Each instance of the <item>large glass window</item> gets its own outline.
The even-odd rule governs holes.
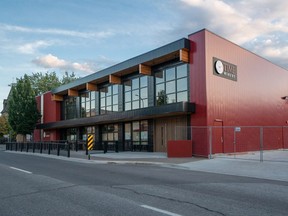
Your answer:
[[[80,115],[82,118],[85,117],[91,117],[96,115],[96,92],[94,91],[90,91],[92,92],[87,92],[80,94],[80,102],[81,108]]]
[[[118,98],[119,94],[118,90],[119,86],[117,85],[109,85],[111,86],[104,87],[100,89],[100,100],[101,114],[106,114],[110,112],[117,112],[118,110]]]
[[[172,67],[162,70],[156,72],[155,75],[155,81],[156,85],[155,92],[156,101],[156,105],[160,105],[179,102],[182,101],[187,101],[188,99],[188,68],[187,64],[183,64],[176,66]]]
[[[105,141],[118,141],[118,133],[119,129],[118,128],[118,124],[106,124],[108,125],[103,125],[102,130],[102,140]]]
[[[77,114],[76,101],[76,97],[68,97],[68,98],[64,100],[64,118],[65,120],[77,118]]]
[[[134,121],[130,123],[125,123],[125,140],[128,141],[132,141],[133,145],[148,145],[148,121],[146,120],[142,120],[144,121]]]
[[[66,137],[68,141],[76,141],[77,139],[77,129],[75,128],[70,128],[68,129],[67,129],[66,133]]]
[[[141,76],[143,77],[138,77],[128,81],[124,82],[124,96],[125,106],[125,110],[132,110],[141,108],[148,107],[148,77],[146,76]]]

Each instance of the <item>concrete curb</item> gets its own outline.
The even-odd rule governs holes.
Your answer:
[[[168,163],[159,162],[155,162],[136,160],[102,160],[96,159],[98,160],[92,159],[88,160],[88,156],[87,159],[83,158],[69,157],[69,158],[65,156],[61,156],[36,153],[27,152],[11,151],[5,151],[6,153],[19,154],[31,155],[40,157],[44,157],[49,158],[61,160],[76,162],[88,163],[97,164],[129,164],[148,165],[164,165]]]

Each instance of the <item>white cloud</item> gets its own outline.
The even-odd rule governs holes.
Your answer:
[[[57,68],[63,70],[71,70],[80,71],[88,73],[90,73],[94,72],[94,71],[88,63],[81,63],[83,64],[76,62],[71,62],[64,60],[52,55],[53,54],[50,54],[43,56],[33,60],[32,62],[38,66],[46,68]]]
[[[263,49],[263,54],[266,56],[268,56],[272,58],[282,58],[280,59],[284,58],[282,57],[287,58],[288,54],[288,46],[283,46],[285,47],[268,47]]]
[[[180,0],[187,6],[185,10],[190,10],[190,14],[194,19],[190,19],[193,22],[198,22],[204,26],[232,40],[237,43],[241,44],[252,40],[260,35],[266,34],[277,31],[288,32],[288,14],[280,13],[278,15],[277,9],[281,8],[282,12],[286,7],[288,11],[288,2],[276,0],[275,2],[254,0],[246,1],[234,1],[212,0]],[[199,18],[195,20],[196,16]]]
[[[41,28],[29,28],[21,26],[11,25],[0,23],[0,30],[4,31],[17,32],[27,33],[40,34],[59,35],[63,36],[67,36],[83,38],[88,39],[97,39],[106,38],[114,35],[114,33],[112,30],[102,31],[93,31],[89,32],[81,31],[76,31],[61,29],[55,29],[49,28],[45,29]]]
[[[237,1],[227,0],[181,0],[182,3],[179,8],[181,14],[185,17],[185,31],[191,31],[191,26],[197,30],[204,28],[206,28],[256,53],[269,59],[273,59],[275,63],[283,64],[283,58],[287,60],[285,65],[281,65],[287,68],[288,66],[287,40],[288,32],[288,1],[276,0],[248,0]],[[280,58],[279,61],[275,60],[276,55]]]
[[[27,43],[23,45],[21,45],[18,47],[18,51],[21,53],[28,54],[33,54],[40,48],[44,48],[49,46],[53,44],[52,43],[47,41],[39,40],[40,41],[36,41],[32,43]]]

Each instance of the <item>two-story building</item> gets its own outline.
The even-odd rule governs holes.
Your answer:
[[[42,119],[35,132],[35,140],[86,140],[88,134],[93,134],[95,138],[95,148],[101,148],[103,141],[119,142],[119,150],[130,150],[131,144],[146,151],[167,151],[167,141],[176,139],[184,140],[193,138],[193,153],[200,155],[208,155],[208,141],[207,131],[200,136],[193,133],[188,127],[193,126],[215,126],[219,127],[243,125],[247,126],[251,125],[256,126],[271,125],[286,126],[288,118],[288,104],[280,98],[288,94],[288,71],[249,51],[211,32],[204,29],[189,36],[105,69],[86,76],[66,85],[61,86],[36,98],[42,114]],[[219,141],[221,145],[225,145],[224,132],[221,130],[215,134],[214,141]],[[214,153],[223,151],[221,146],[213,149]],[[178,129],[183,128],[182,134]]]

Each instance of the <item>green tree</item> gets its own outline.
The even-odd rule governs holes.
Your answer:
[[[37,102],[36,104],[35,94],[29,79],[28,75],[24,74],[24,78],[17,79],[16,85],[13,85],[11,91],[11,96],[8,100],[8,121],[10,125],[14,132],[21,135],[31,134],[35,128],[36,124],[41,116],[37,108]]]
[[[7,116],[2,115],[1,117],[0,115],[0,138],[4,136],[5,135],[9,134],[9,126],[8,121],[6,117]]]
[[[77,79],[78,79],[73,71],[70,75],[67,71],[66,71],[63,76],[61,81],[61,85],[67,84]]]
[[[36,95],[39,95],[58,87],[64,84],[70,83],[71,82],[77,79],[77,78],[73,71],[70,75],[67,71],[63,76],[62,79],[58,78],[56,72],[47,72],[44,74],[40,72],[36,72],[38,73],[32,73],[32,75],[28,76],[30,80],[32,87],[34,90]]]

